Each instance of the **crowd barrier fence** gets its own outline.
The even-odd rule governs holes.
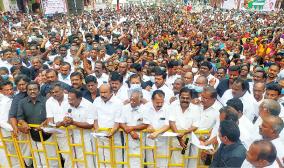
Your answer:
[[[176,138],[177,137],[168,137],[166,155],[157,154],[157,145],[158,141],[155,141],[153,146],[147,146],[145,143],[147,135],[145,131],[138,132],[139,136],[139,152],[131,153],[129,143],[129,142],[134,140],[128,136],[121,130],[117,133],[120,136],[113,136],[110,138],[96,138],[90,135],[91,130],[86,131],[85,129],[77,128],[70,126],[72,127],[67,127],[59,128],[66,134],[52,134],[48,141],[44,141],[42,131],[39,131],[40,139],[39,145],[41,145],[40,149],[34,144],[30,134],[21,134],[15,137],[10,134],[10,136],[4,136],[0,127],[0,151],[6,158],[0,158],[0,168],[7,167],[7,165],[3,165],[3,160],[6,159],[9,167],[13,168],[16,167],[25,167],[25,161],[30,160],[33,164],[34,167],[39,167],[37,159],[40,158],[35,156],[43,156],[40,163],[45,163],[46,167],[53,167],[49,164],[52,162],[56,164],[59,168],[64,167],[62,161],[63,155],[70,158],[71,167],[78,167],[76,168],[84,167],[89,168],[88,158],[93,158],[94,162],[93,166],[98,168],[107,167],[113,168],[120,167],[126,167],[130,168],[133,167],[131,159],[138,158],[139,160],[140,167],[157,167],[157,160],[162,159],[167,159],[167,167],[185,167],[186,162],[190,160],[196,160],[196,167],[201,168],[206,167],[201,160],[201,150],[198,149],[195,155],[187,154],[182,155],[182,162],[178,163],[171,163],[171,158],[174,151],[182,152],[182,148],[173,144]],[[152,152],[154,158],[152,162],[145,160],[145,154],[148,150]],[[194,132],[197,136],[205,136],[209,134],[209,130],[202,130]],[[101,150],[109,150],[109,158],[108,160],[99,154]],[[58,143],[67,142],[68,148],[64,150],[60,149]],[[123,160],[117,160],[116,157],[118,151],[122,151]],[[76,157],[75,148],[80,150],[83,155],[81,158]],[[118,145],[114,142],[116,137],[120,137],[121,144],[124,143],[124,145]],[[49,151],[51,148],[55,149],[55,156],[51,156]],[[106,132],[110,130],[109,128],[101,128],[98,132]],[[38,128],[39,125],[30,124],[30,128]],[[89,137],[90,142],[85,142],[87,137]],[[24,148],[30,152],[23,152],[23,148]],[[99,143],[103,139],[106,143]],[[74,130],[77,130],[76,137],[75,136]],[[19,166],[13,166],[15,162]],[[79,136],[79,143],[75,143],[77,141]],[[78,164],[82,165],[84,166],[78,166]]]

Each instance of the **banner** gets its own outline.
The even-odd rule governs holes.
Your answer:
[[[42,2],[44,14],[49,15],[57,13],[67,13],[67,9],[66,2],[65,0],[43,0]]]
[[[264,6],[263,7],[263,11],[271,11],[275,10],[275,6],[276,0],[266,0]]]

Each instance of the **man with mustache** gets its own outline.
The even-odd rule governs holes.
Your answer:
[[[198,105],[191,104],[190,102],[192,98],[191,96],[192,92],[189,88],[185,87],[180,90],[179,95],[179,101],[176,101],[171,104],[170,109],[171,112],[169,116],[169,120],[170,126],[173,131],[174,132],[178,132],[178,130],[186,130],[190,128],[194,125],[197,126],[200,116],[201,109],[200,109]],[[174,164],[181,164],[183,159],[181,152],[182,151],[173,151],[171,156],[171,163]],[[173,139],[173,146],[178,148],[183,147],[181,148],[186,148],[187,144],[185,144],[184,138],[178,137],[176,138],[178,139]],[[189,150],[187,150],[187,155],[189,154]]]
[[[95,64],[94,69],[94,73],[90,74],[96,77],[97,78],[98,86],[99,88],[104,82],[108,82],[108,75],[104,73],[103,72],[103,62],[101,61],[96,61]]]
[[[101,128],[108,128],[112,129],[108,132],[106,132],[108,138],[114,136],[114,145],[117,146],[121,146],[122,144],[121,137],[119,132],[116,133],[119,127],[119,123],[122,109],[123,105],[121,101],[115,96],[114,95],[110,85],[108,84],[102,84],[100,88],[99,89],[100,93],[100,97],[96,98],[93,103],[94,105],[95,114],[97,114],[97,119],[95,122],[94,126],[94,130],[97,131]],[[104,158],[104,161],[110,161],[111,157],[110,154],[110,150],[105,148],[99,148],[98,150],[100,158]],[[116,154],[115,152],[116,159],[114,160],[118,161],[122,161],[122,150],[120,149],[116,149]],[[103,146],[110,146],[109,141],[103,141],[103,139],[98,139],[98,145]],[[110,167],[110,165],[106,163],[107,164],[100,164],[100,167]]]
[[[147,103],[143,108],[141,111],[143,111],[143,123],[147,125],[148,125],[147,130],[149,133],[146,139],[146,146],[154,146],[155,143],[157,147],[157,155],[168,155],[167,150],[168,139],[165,137],[157,137],[161,134],[169,129],[168,112],[168,107],[166,103],[164,103],[165,101],[165,93],[161,90],[155,90],[152,95],[152,102]],[[146,150],[146,162],[151,162],[151,163],[155,162],[157,167],[164,168],[166,168],[168,164],[168,159],[166,158],[153,158],[154,154],[154,150]]]

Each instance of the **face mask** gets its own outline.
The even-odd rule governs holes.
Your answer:
[[[192,73],[197,73],[198,72],[198,68],[192,68]]]
[[[53,67],[55,70],[59,70],[60,68],[60,66],[56,64],[54,64]]]
[[[282,88],[281,93],[281,95],[284,95],[284,88]]]
[[[130,87],[131,90],[136,89],[142,89],[141,84],[131,84]]]
[[[195,91],[199,93],[203,92],[203,87],[195,86]]]
[[[8,80],[9,79],[9,75],[7,74],[3,74],[5,75],[1,75],[2,80]]]

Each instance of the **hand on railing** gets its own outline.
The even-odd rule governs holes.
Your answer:
[[[130,134],[133,139],[138,140],[139,138],[139,136],[136,132],[132,131],[131,130]]]
[[[26,134],[28,134],[30,129],[31,129],[29,125],[25,122],[22,122],[20,127],[19,128],[20,131]]]

